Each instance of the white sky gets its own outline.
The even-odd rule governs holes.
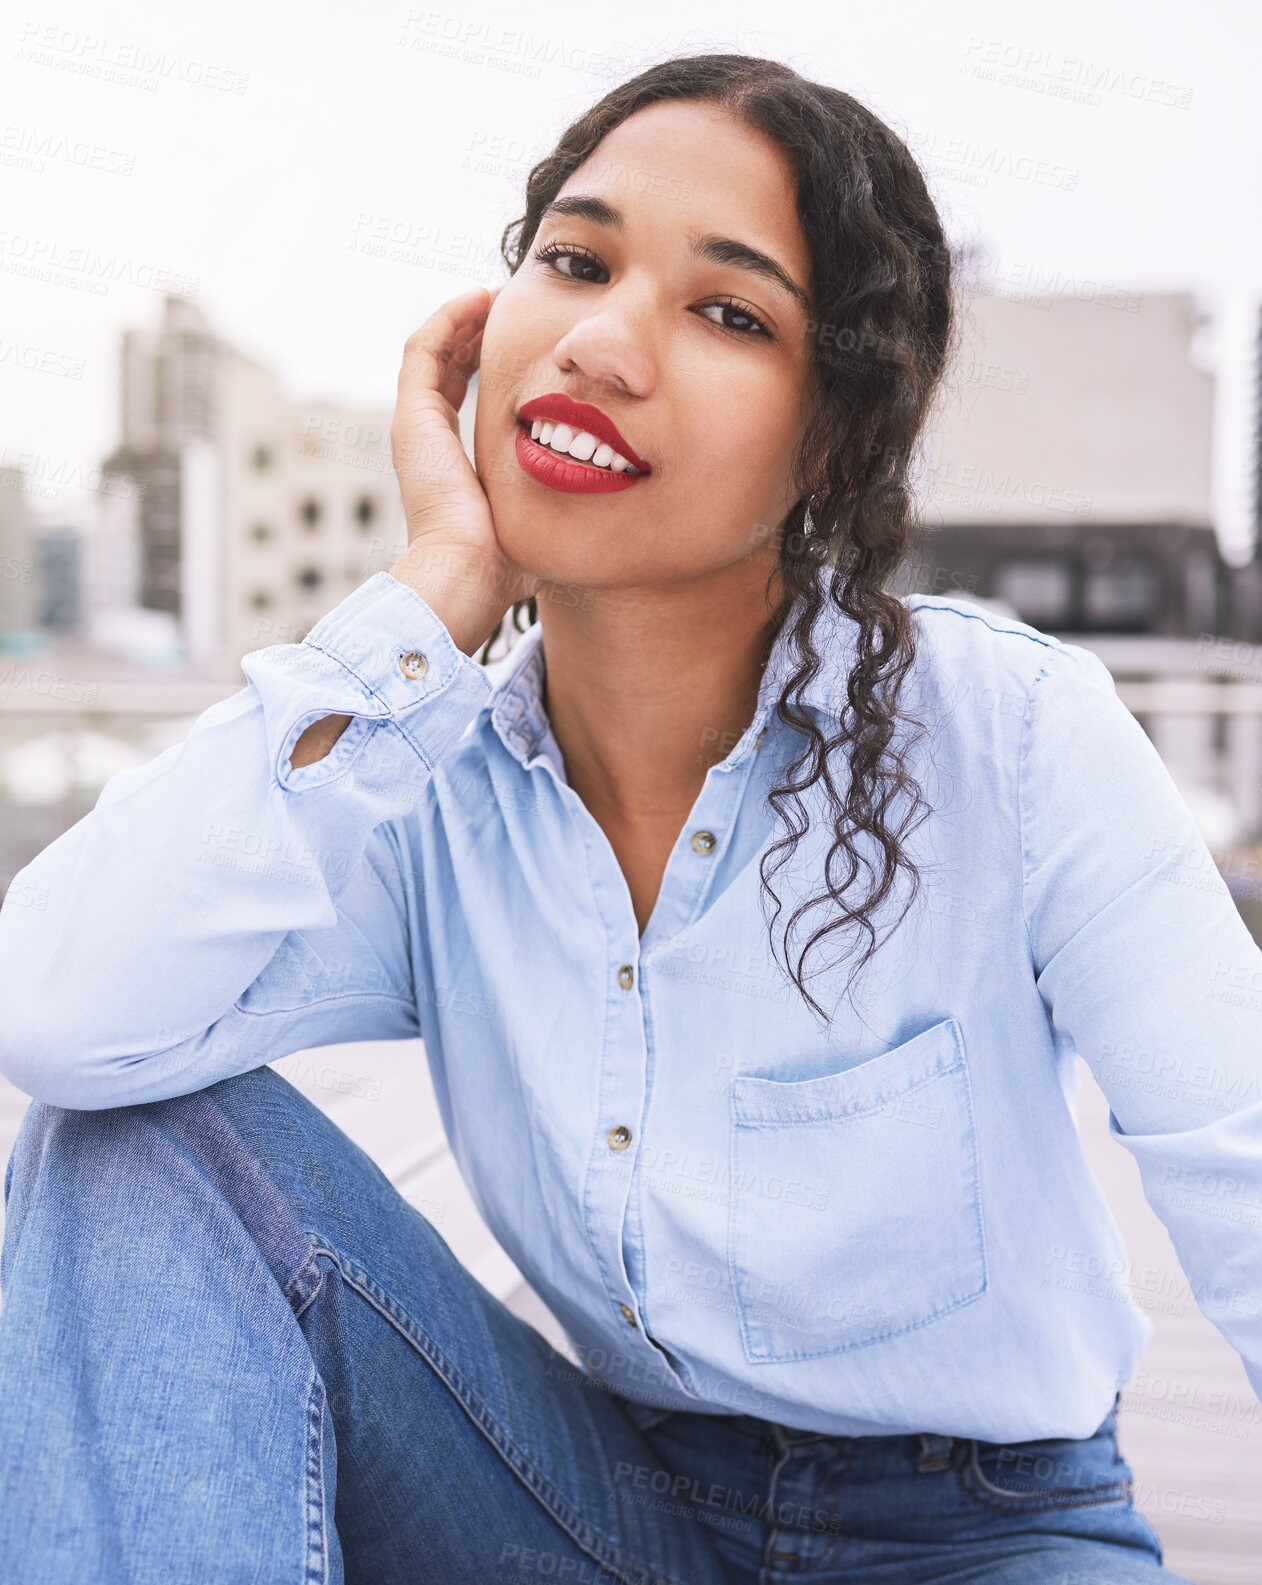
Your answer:
[[[1241,535],[1249,406],[1249,306],[1262,296],[1262,122],[1256,95],[1262,10],[1243,0],[1060,0],[1055,6],[998,0],[889,0],[885,5],[640,0],[630,9],[579,4],[385,0],[225,0],[190,11],[130,0],[17,1],[0,24],[0,464],[36,460],[51,492],[36,503],[44,517],[75,518],[88,498],[78,487],[116,441],[118,344],[124,327],[157,323],[162,274],[196,281],[196,300],[239,349],[275,367],[295,397],[391,406],[402,341],[440,302],[471,285],[505,278],[497,253],[500,230],[521,212],[524,175],[562,127],[619,79],[678,50],[735,49],[771,56],[857,95],[899,131],[923,160],[952,238],[976,237],[1004,272],[1131,290],[1193,290],[1221,315],[1219,441],[1225,540]],[[994,172],[979,186],[941,169],[955,146],[1060,170],[1041,182]],[[411,235],[425,262],[376,257],[355,245],[376,224]],[[31,277],[30,267],[54,257],[79,286]],[[47,137],[63,141],[36,172],[19,163]],[[1060,96],[1102,73],[1112,82],[1084,100]],[[970,71],[989,58],[1016,80],[987,80]],[[105,293],[81,289],[96,268],[107,268]],[[145,83],[108,81],[110,71],[140,73]],[[494,163],[489,173],[465,166],[478,154]]]

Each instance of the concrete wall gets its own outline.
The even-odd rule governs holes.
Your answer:
[[[1168,522],[1211,525],[1212,376],[1197,363],[1194,343],[1200,322],[1190,295],[1119,296],[1105,303],[1073,297],[1038,299],[963,292],[960,299],[958,351],[930,425],[922,488],[929,522]]]

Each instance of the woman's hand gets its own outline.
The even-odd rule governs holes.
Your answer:
[[[458,415],[472,374],[479,367],[482,336],[489,310],[500,287],[476,287],[444,303],[407,340],[399,376],[397,402],[391,432],[391,451],[405,510],[409,547],[389,571],[397,579],[411,586],[442,619],[460,650],[469,655],[483,645],[514,600],[531,596],[538,581],[508,559],[498,541],[489,502],[460,438]]]

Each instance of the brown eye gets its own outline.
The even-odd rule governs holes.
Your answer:
[[[586,269],[604,270],[597,259],[588,251],[557,243],[550,243],[534,251],[534,257],[565,277],[594,284],[590,275],[582,272]],[[561,260],[570,261],[571,268],[561,269]]]
[[[721,315],[730,315],[735,322],[716,319],[711,321],[724,329],[743,335],[761,335],[771,339],[771,333],[763,323],[749,310],[739,303],[726,301],[720,301],[706,305],[702,312],[712,309],[718,309]]]
[[[588,284],[604,284],[589,272],[605,275],[605,268],[590,250],[557,242],[550,242],[533,250],[532,256],[563,277]],[[701,306],[700,312],[705,316],[712,310],[718,310],[720,317],[710,321],[730,334],[742,337],[759,337],[770,340],[776,339],[768,327],[745,305],[735,300],[725,299]]]

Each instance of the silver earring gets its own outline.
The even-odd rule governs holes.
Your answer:
[[[808,497],[806,502],[803,523],[803,533],[804,537],[809,537],[815,532],[815,525],[811,515],[810,506],[810,498]]]

